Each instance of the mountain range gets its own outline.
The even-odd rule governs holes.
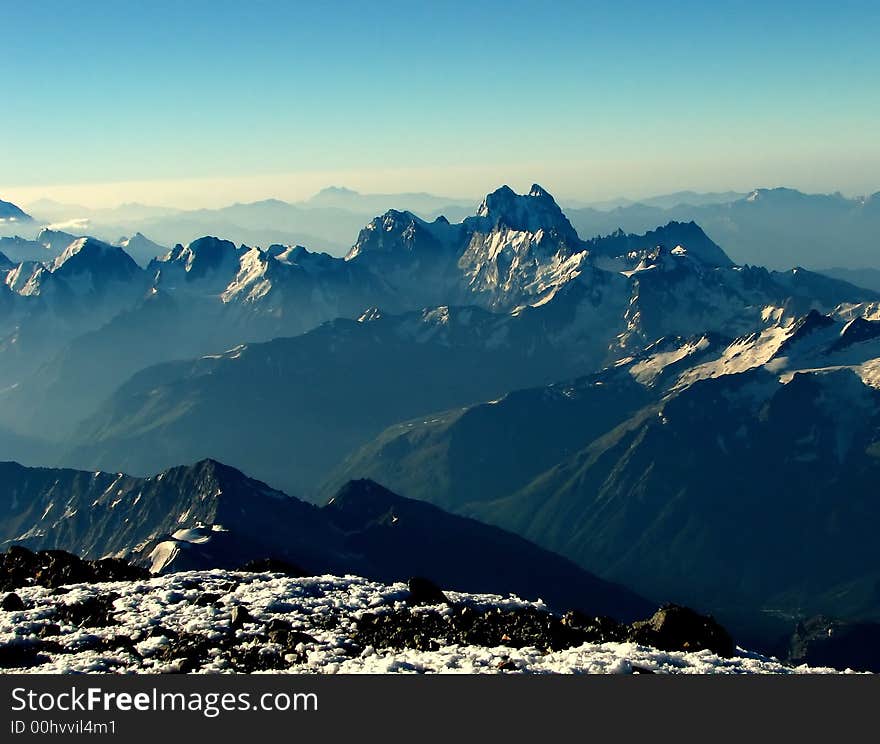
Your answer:
[[[406,494],[510,529],[645,594],[695,602],[738,629],[758,635],[795,618],[822,612],[844,617],[880,618],[877,565],[870,554],[872,524],[880,517],[873,496],[880,449],[880,322],[875,305],[842,308],[830,316],[813,311],[798,319],[732,340],[711,334],[663,340],[595,374],[566,383],[510,393],[500,400],[433,415],[432,420],[397,423],[348,459],[327,484],[353,476],[374,478]]]
[[[542,599],[557,606],[631,620],[650,612],[654,605],[622,587],[598,579],[574,564],[503,530],[448,513],[428,504],[403,498],[368,480],[348,483],[322,509],[292,498],[215,461],[207,460],[140,479],[114,473],[25,468],[14,463],[0,463],[2,518],[0,522],[0,548],[13,544],[39,549],[70,549],[87,558],[120,557],[145,565],[154,573],[207,568],[235,568],[257,560],[283,561],[315,576],[323,573],[352,574],[393,582],[403,576],[430,576],[452,589],[481,592],[489,590]]]
[[[760,265],[782,270],[798,265],[818,271],[840,268],[847,270],[872,269],[877,271],[878,194],[852,198],[835,194],[808,194],[789,188],[758,188],[748,192],[709,192],[684,191],[636,200],[623,198],[591,203],[565,201],[566,214],[582,237],[606,235],[620,229],[629,233],[641,233],[671,221],[697,223],[739,264]],[[36,222],[14,225],[0,223],[0,235],[31,225],[58,225],[57,229],[94,236],[111,243],[121,235],[143,233],[160,245],[171,246],[211,234],[249,245],[302,244],[340,256],[366,216],[383,213],[391,208],[411,212],[430,222],[442,215],[453,224],[472,214],[474,203],[471,199],[420,194],[364,194],[342,187],[328,187],[305,201],[293,203],[272,199],[214,209],[184,210],[127,203],[111,209],[93,209],[43,200],[27,205]],[[143,266],[162,251],[140,255],[131,254]],[[880,290],[876,280],[868,288]]]
[[[397,421],[499,396],[511,390],[584,374],[660,337],[712,332],[732,337],[766,326],[770,307],[780,320],[817,308],[828,312],[840,303],[876,300],[872,292],[804,270],[781,272],[738,266],[694,223],[672,223],[639,236],[621,232],[584,242],[550,195],[537,184],[523,196],[504,186],[486,197],[475,215],[455,225],[440,217],[429,223],[408,212],[390,211],[366,224],[345,259],[294,247],[247,248],[209,236],[175,248],[141,270],[122,249],[91,239],[78,239],[50,264],[23,265],[9,271],[8,357],[0,425],[65,452],[57,463],[126,470],[141,474],[211,455],[299,495],[313,495],[325,472],[352,450]],[[69,289],[75,259],[80,290]],[[289,457],[279,457],[279,444],[292,448]],[[230,419],[241,422],[232,431],[221,423]],[[331,430],[324,422],[331,412],[336,422]],[[370,405],[359,403],[368,390]]]
[[[392,209],[366,222],[344,257],[277,243],[261,249],[211,235],[178,244],[140,266],[121,245],[55,231],[5,242],[0,302],[0,438],[9,456],[29,464],[77,469],[38,472],[10,464],[2,483],[37,483],[36,489],[7,491],[13,506],[6,538],[95,556],[121,552],[158,569],[202,566],[264,552],[337,571],[349,565],[382,579],[407,573],[396,562],[432,541],[431,524],[455,534],[476,519],[505,530],[505,552],[541,550],[644,596],[697,606],[761,642],[807,615],[825,613],[851,620],[880,620],[869,528],[876,516],[871,496],[880,436],[880,294],[800,266],[779,270],[740,262],[693,221],[670,221],[584,240],[575,220],[537,183],[522,195],[503,185],[459,222]],[[406,510],[417,510],[423,527],[398,545],[384,529]],[[801,209],[797,194],[757,193],[727,214],[782,203]],[[114,489],[140,507],[118,521],[101,506]],[[74,494],[78,518],[43,514],[57,493]],[[826,218],[846,202],[867,220],[874,203],[828,198]],[[209,491],[239,493],[218,519]],[[137,233],[125,244],[150,252],[155,244]],[[352,194],[332,192],[325,200],[352,200]],[[725,207],[709,199],[699,209]]]
[[[639,232],[672,220],[697,222],[737,263],[759,265],[777,269],[801,266],[819,271],[834,267],[849,269],[880,269],[877,261],[880,220],[880,192],[864,197],[848,198],[838,194],[807,194],[788,188],[761,188],[744,195],[732,194],[728,201],[703,200],[682,195],[680,203],[670,203],[678,199],[660,199],[650,203],[630,203],[607,209],[588,207],[567,210],[568,216],[582,236],[606,234],[618,228],[631,232]]]

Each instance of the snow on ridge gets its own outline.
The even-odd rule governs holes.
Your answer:
[[[183,572],[142,581],[74,585],[61,597],[40,586],[17,590],[29,610],[0,613],[0,644],[30,641],[47,622],[58,622],[54,606],[71,604],[112,592],[120,596],[112,603],[116,625],[83,629],[62,621],[57,640],[66,651],[48,654],[44,663],[11,672],[56,673],[161,673],[179,671],[181,660],[161,655],[171,642],[162,631],[193,634],[219,639],[229,632],[232,609],[241,604],[253,619],[235,631],[237,648],[270,648],[273,644],[256,638],[270,620],[286,620],[294,630],[309,634],[314,640],[285,658],[290,666],[280,672],[303,673],[499,673],[502,669],[516,673],[631,673],[635,670],[680,674],[836,673],[828,668],[789,667],[774,659],[738,649],[735,656],[726,660],[708,651],[686,653],[662,651],[629,642],[590,644],[552,652],[530,647],[521,648],[450,645],[431,651],[376,649],[369,647],[353,654],[349,639],[355,623],[363,614],[404,609],[407,592],[404,584],[385,584],[353,576],[325,576],[294,578],[268,573],[256,574],[214,570]],[[528,602],[515,597],[447,592],[450,601],[480,607],[547,609],[541,601]],[[201,672],[231,672],[229,660],[217,652],[200,668]],[[121,636],[132,639],[136,653],[100,643]],[[212,604],[194,601],[207,592],[219,596]],[[444,606],[419,608],[413,611],[446,610]]]

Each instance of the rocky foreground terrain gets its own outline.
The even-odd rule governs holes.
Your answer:
[[[798,673],[833,672],[832,668],[795,667],[736,647],[727,632],[712,620],[681,606],[665,605],[649,618],[626,625],[607,618],[555,613],[540,600],[443,591],[427,579],[412,578],[406,583],[384,584],[353,576],[298,576],[294,566],[268,561],[254,563],[239,570],[186,571],[159,577],[119,560],[85,561],[62,551],[33,552],[12,547],[0,561],[0,667],[6,672],[67,673],[188,673],[192,672],[387,673],[391,672],[526,673]]]

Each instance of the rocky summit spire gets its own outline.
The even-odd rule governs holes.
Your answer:
[[[506,184],[486,196],[478,210],[476,219],[490,223],[483,226],[481,231],[502,227],[531,232],[542,230],[546,233],[553,233],[571,243],[578,243],[578,235],[550,193],[538,184],[533,184],[526,195],[517,194]]]

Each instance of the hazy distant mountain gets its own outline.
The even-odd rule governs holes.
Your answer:
[[[476,214],[456,225],[392,210],[368,223],[345,259],[280,245],[262,251],[210,236],[179,245],[140,270],[122,249],[84,238],[71,244],[93,254],[93,278],[79,289],[46,294],[44,287],[69,285],[58,263],[16,267],[7,274],[9,343],[0,349],[5,361],[0,424],[32,438],[68,441],[81,420],[97,415],[71,441],[71,463],[148,473],[186,459],[216,456],[286,488],[311,490],[341,458],[395,421],[501,395],[509,390],[584,374],[663,337],[712,332],[732,337],[765,327],[769,316],[790,318],[815,306],[827,312],[839,303],[874,300],[874,293],[802,270],[780,273],[735,265],[694,223],[672,223],[641,235],[616,234],[583,242],[553,198],[537,184],[523,196],[504,186],[486,197]],[[240,447],[237,434],[205,423],[225,408],[236,423],[260,407],[239,378],[243,358],[253,363],[255,380],[285,372],[278,385],[295,387],[286,405],[267,397],[264,424]],[[394,374],[377,374],[376,415],[352,399],[329,390],[353,354],[399,368]],[[301,441],[296,482],[285,480],[292,469],[263,443],[277,425],[280,441]],[[313,405],[310,397],[340,405],[333,437],[322,412],[291,418],[289,411]],[[206,355],[212,358],[148,370],[113,395],[126,379],[153,364]],[[460,376],[456,363],[486,371],[458,387],[447,381]],[[260,345],[276,336],[296,336],[334,318],[350,318],[301,337]],[[419,364],[430,365],[440,393],[425,385]],[[155,391],[168,384],[167,396],[140,398],[139,384]],[[35,310],[47,306],[66,309],[60,322]],[[345,358],[327,355],[327,349],[349,349]],[[78,292],[85,291],[75,312],[68,312]],[[129,446],[136,430],[143,446]],[[216,388],[217,400],[201,386]],[[153,424],[131,426],[147,417]]]
[[[762,269],[718,268],[710,270],[684,255],[671,254],[626,276],[595,270],[568,284],[537,306],[502,315],[475,308],[440,308],[397,316],[369,312],[358,321],[335,321],[301,336],[238,347],[225,354],[146,369],[117,391],[76,433],[66,462],[83,467],[118,468],[143,474],[183,460],[210,456],[225,460],[287,490],[308,495],[337,463],[388,425],[416,417],[433,421],[433,412],[499,397],[509,390],[577,375],[636,351],[651,338],[667,335],[687,336],[704,329],[728,337],[757,330],[773,320],[786,320],[818,303],[828,309],[844,301],[878,296],[809,272],[775,275]]]
[[[879,268],[877,237],[880,212],[878,195],[852,199],[839,195],[805,194],[791,189],[758,189],[750,193],[682,191],[633,201],[624,198],[589,204],[569,202],[565,213],[583,240],[621,230],[627,233],[643,233],[670,221],[695,222],[739,264],[754,264],[782,270],[798,264],[815,270],[836,266],[852,269]],[[304,202],[290,203],[273,199],[215,209],[183,210],[130,204],[110,209],[95,210],[75,205],[62,205],[45,200],[29,206],[40,225],[67,223],[65,230],[110,241],[139,232],[164,245],[184,244],[205,235],[221,235],[237,243],[265,247],[272,244],[297,244],[343,256],[366,216],[390,211],[409,212],[429,222],[441,216],[455,224],[474,214],[470,199],[422,194],[362,194],[343,187],[328,187]]]
[[[848,282],[857,286],[880,292],[880,269],[865,268],[855,269],[850,269],[836,267],[820,270],[820,273],[833,278]]]
[[[618,228],[631,232],[640,232],[672,220],[697,222],[738,264],[755,264],[779,269],[798,265],[818,270],[833,266],[855,269],[866,267],[880,269],[878,236],[880,232],[880,198],[876,195],[864,198],[849,199],[839,195],[805,194],[792,189],[756,189],[742,198],[727,202],[666,206],[636,203],[607,210],[591,208],[571,209],[566,212],[581,236],[607,234]]]
[[[147,205],[134,202],[121,204],[115,207],[105,208],[92,208],[76,204],[67,204],[48,199],[42,199],[29,204],[28,208],[36,219],[44,223],[54,223],[73,220],[86,220],[101,225],[136,223],[142,220],[168,216],[183,211],[170,207]]]
[[[14,204],[0,200],[0,225],[7,226],[14,224],[29,223],[33,221],[32,217]]]
[[[62,253],[66,247],[76,240],[78,236],[54,230],[48,230],[44,228],[40,230],[35,239],[29,239],[18,236],[0,237],[0,250],[12,261],[16,263],[36,261],[45,263],[50,262]]]
[[[216,209],[183,210],[137,204],[124,204],[114,208],[92,209],[78,205],[65,205],[45,199],[30,206],[42,224],[68,224],[71,231],[86,233],[111,242],[120,235],[144,234],[164,244],[188,243],[204,235],[221,235],[237,243],[266,247],[272,244],[301,244],[337,255],[343,254],[366,217],[394,207],[409,209],[427,218],[434,218],[444,212],[454,222],[473,212],[470,200],[448,199],[425,194],[362,195],[347,189],[329,188],[304,202],[292,203],[271,199],[245,204],[239,203]],[[133,255],[141,265],[156,255]]]
[[[98,328],[141,299],[150,287],[147,276],[122,249],[91,238],[81,238],[50,231],[41,231],[38,241],[0,241],[3,249],[17,254],[16,260],[29,252],[37,253],[41,261],[25,260],[3,271],[0,298],[0,396],[16,395],[20,385],[31,379],[34,373],[73,338]],[[3,421],[13,421],[9,415]]]
[[[729,191],[721,192],[697,192],[686,190],[656,196],[643,198],[635,200],[623,197],[597,202],[573,202],[569,205],[573,208],[587,207],[597,210],[606,211],[638,205],[663,209],[668,209],[679,206],[698,206],[729,203],[745,197],[749,194],[742,192]]]
[[[65,461],[90,467],[104,462],[137,474],[155,471],[177,462],[209,456],[225,460],[293,493],[307,493],[349,452],[394,422],[434,411],[496,397],[513,388],[553,379],[562,370],[574,371],[581,363],[597,364],[596,351],[566,343],[565,328],[546,309],[514,317],[494,314],[477,308],[441,309],[396,316],[366,315],[361,321],[337,320],[301,336],[246,346],[191,362],[178,362],[144,370],[123,385],[71,439],[77,445]]]
[[[150,240],[140,232],[136,232],[133,236],[119,239],[116,243],[141,266],[146,266],[155,258],[166,253],[168,249]]]
[[[443,214],[451,221],[458,221],[453,217],[465,210],[464,214],[471,214],[475,205],[471,199],[439,196],[426,193],[364,194],[342,187],[327,187],[302,204],[311,207],[328,207],[348,210],[362,214],[371,215],[384,212],[390,209],[412,212],[426,218]],[[450,210],[455,214],[446,214],[444,210]]]

